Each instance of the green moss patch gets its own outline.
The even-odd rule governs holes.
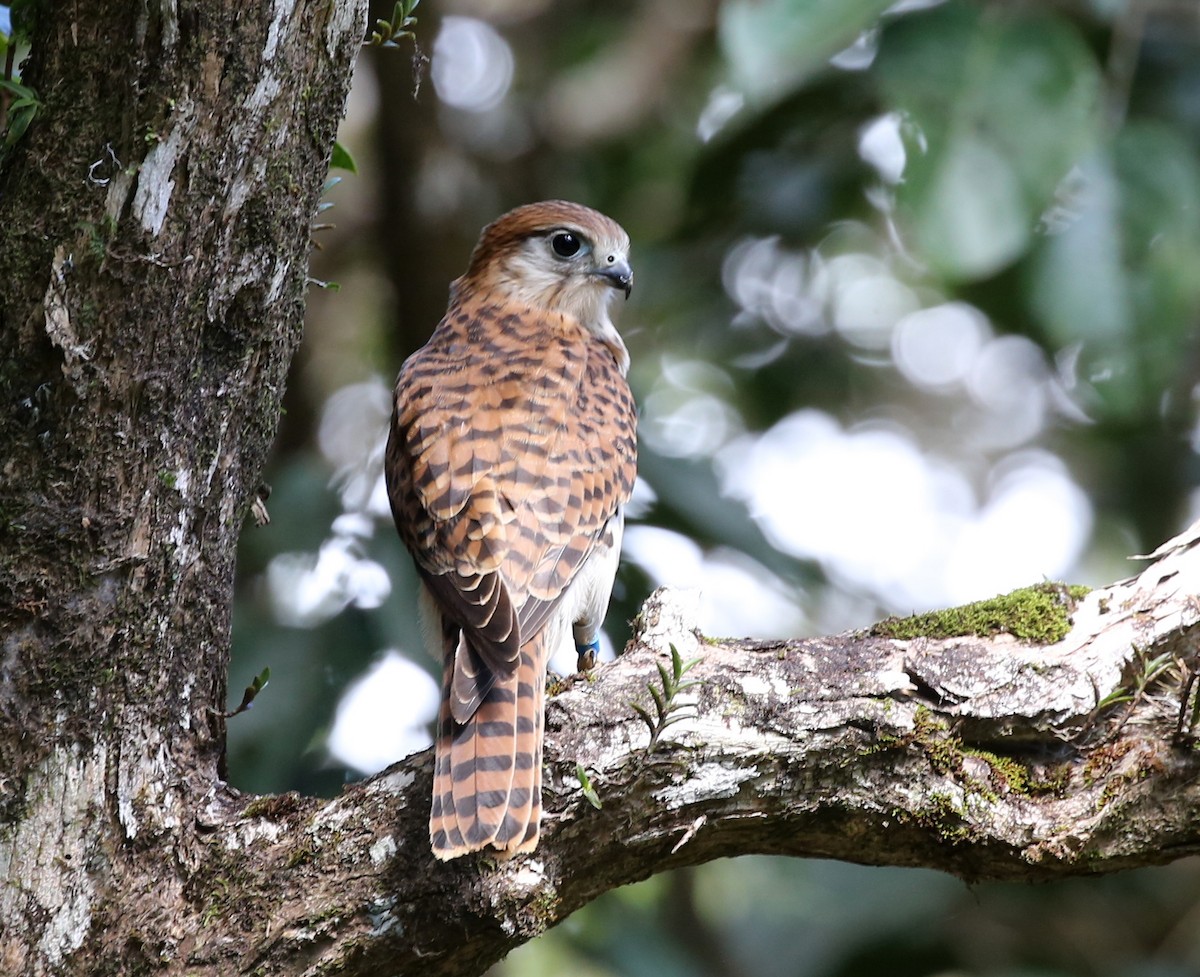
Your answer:
[[[1089,592],[1087,587],[1051,582],[1046,582],[1012,591],[1008,594],[949,609],[934,611],[902,618],[892,617],[879,622],[869,630],[870,635],[908,640],[920,637],[941,638],[968,636],[985,636],[1005,632],[1023,640],[1041,644],[1055,643],[1063,639],[1070,630],[1070,615],[1079,600]]]

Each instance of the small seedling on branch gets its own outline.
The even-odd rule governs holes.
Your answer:
[[[684,663],[674,644],[670,645],[671,659],[670,670],[663,663],[656,663],[661,683],[661,689],[650,683],[647,688],[653,703],[653,713],[637,703],[629,703],[635,712],[646,724],[650,732],[650,741],[646,750],[653,751],[657,745],[662,734],[668,727],[681,720],[694,717],[695,713],[685,712],[687,705],[674,701],[680,693],[698,684],[698,681],[684,681],[683,676],[698,662],[697,658]]]
[[[1093,709],[1085,728],[1090,727],[1099,717],[1102,712],[1115,705],[1130,703],[1135,705],[1143,700],[1149,687],[1176,663],[1169,652],[1151,658],[1146,649],[1138,648],[1135,644],[1133,648],[1139,667],[1138,673],[1134,676],[1131,686],[1120,685],[1100,701]],[[1120,721],[1108,734],[1108,738],[1113,738],[1121,732],[1132,714],[1132,709],[1127,711]]]
[[[582,794],[589,804],[599,811],[602,807],[602,803],[594,786],[582,763],[577,762],[575,772],[577,778],[580,782]]]
[[[259,693],[268,685],[270,676],[270,668],[264,668],[262,672],[254,678],[250,685],[245,688],[242,701],[235,710],[223,714],[224,719],[228,719],[238,715],[250,709]]]
[[[415,34],[411,28],[415,27],[417,19],[413,14],[420,0],[399,0],[395,5],[390,19],[376,21],[376,28],[371,35],[368,46],[398,46],[398,39],[403,38],[415,40]]]

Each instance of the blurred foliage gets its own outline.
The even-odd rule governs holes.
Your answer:
[[[637,287],[619,322],[634,356],[631,380],[643,410],[640,472],[655,496],[633,521],[691,542],[654,561],[668,534],[622,566],[608,630],[616,645],[652,583],[756,579],[773,605],[732,594],[747,610],[717,628],[771,631],[790,606],[811,634],[917,609],[833,559],[795,545],[789,529],[836,520],[834,513],[788,509],[792,458],[777,459],[779,511],[731,486],[769,430],[800,411],[818,411],[836,433],[887,431],[973,496],[963,511],[980,513],[1020,459],[1054,459],[1086,503],[1083,544],[1049,574],[1093,586],[1127,574],[1126,552],[1147,552],[1198,513],[1197,309],[1200,304],[1200,25],[1193,0],[1056,0],[1052,3],[847,0],[559,0],[432,0],[422,6],[415,41],[432,59],[416,98],[408,51],[364,50],[341,142],[359,170],[331,191],[311,274],[342,288],[310,291],[307,340],[295,365],[272,471],[271,526],[244,532],[229,688],[241,691],[268,667],[272,679],[249,711],[230,720],[230,779],[246,789],[332,793],[352,775],[323,745],[342,693],[391,647],[427,668],[414,611],[415,578],[383,511],[368,499],[373,462],[349,442],[378,440],[384,415],[374,408],[349,435],[329,428],[331,398],[350,383],[389,383],[403,357],[428,337],[481,226],[511,205],[551,196],[579,199],[620,219],[633,237]],[[497,968],[508,974],[994,977],[1182,977],[1200,972],[1200,867],[1190,860],[1161,869],[1039,887],[974,886],[922,871],[747,857],[659,877],[601,899]],[[356,599],[349,584],[335,610],[281,625],[280,555],[317,553],[333,540],[346,578],[382,567],[393,589],[386,601]],[[959,318],[914,367],[903,358],[920,312],[950,309]],[[842,491],[876,508],[909,486],[882,462]],[[884,562],[889,541],[868,536],[858,563]],[[929,356],[967,337],[962,369]],[[968,553],[982,567],[1001,555],[982,546]],[[393,17],[394,3],[377,3],[371,21]]]

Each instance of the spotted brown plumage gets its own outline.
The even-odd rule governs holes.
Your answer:
[[[430,834],[433,853],[442,860],[487,847],[510,853],[535,848],[540,820],[543,707],[546,661],[573,636],[583,661],[603,622],[617,565],[624,513],[636,474],[635,408],[625,377],[629,356],[607,313],[615,289],[628,293],[632,279],[626,233],[608,217],[578,204],[551,201],[519,207],[484,228],[465,274],[452,284],[449,308],[428,343],[404,363],[397,381],[385,469],[391,507],[401,538],[413,556],[422,582],[422,607],[436,652],[443,662],[443,689],[436,736]]]

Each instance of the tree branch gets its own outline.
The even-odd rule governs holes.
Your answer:
[[[197,946],[195,962],[214,962],[204,954],[233,953],[243,971],[321,973],[475,973],[605,891],[669,868],[745,853],[768,853],[936,868],[973,880],[1044,880],[1165,862],[1200,850],[1200,765],[1190,737],[1172,744],[1184,682],[1195,662],[1193,634],[1200,616],[1200,551],[1193,535],[1170,543],[1141,575],[1088,595],[1076,608],[1066,640],[1042,647],[1003,636],[898,641],[859,632],[802,641],[708,641],[694,629],[694,602],[677,592],[657,591],[643,608],[629,652],[590,676],[569,678],[548,704],[545,833],[536,853],[504,863],[480,854],[444,864],[432,860],[426,835],[431,754],[419,754],[324,804],[291,796],[245,802],[221,789],[200,816],[210,855],[211,892],[227,894],[229,910],[242,913],[243,945]],[[652,706],[647,686],[662,686],[658,665],[670,668],[672,645],[683,660],[699,658],[687,677],[699,683],[675,696],[674,722],[650,751],[650,730],[631,705]],[[600,807],[588,800],[577,773],[580,765]]]
[[[1168,861],[1198,848],[1196,753],[1189,737],[1173,735],[1193,669],[1200,561],[1193,538],[1176,541],[1145,574],[1084,599],[1067,639],[1045,648],[1006,637],[898,640],[858,633],[798,642],[707,642],[682,598],[660,592],[645,607],[629,654],[591,676],[566,680],[548,702],[545,833],[537,853],[505,863],[481,855],[437,864],[427,845],[430,755],[415,756],[335,799],[242,796],[219,782],[235,543],[277,423],[284,379],[299,336],[311,222],[367,10],[362,0],[251,5],[211,0],[132,5],[110,1],[38,17],[26,75],[42,102],[36,119],[0,162],[0,436],[5,449],[0,501],[0,966],[2,974],[473,974],[603,892],[668,868],[751,851],[935,867],[970,878],[1045,879]]]

